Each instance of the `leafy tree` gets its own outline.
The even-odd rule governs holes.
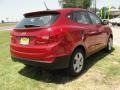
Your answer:
[[[83,5],[82,3],[83,6],[81,7],[85,8],[89,8],[91,5],[91,0],[83,0]]]
[[[102,7],[100,11],[100,15],[102,19],[107,19],[109,14],[109,8],[105,7]]]
[[[88,8],[91,6],[91,0],[64,0],[65,4],[62,6],[65,8],[71,7],[75,7]]]

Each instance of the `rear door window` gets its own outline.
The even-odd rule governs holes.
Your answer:
[[[68,18],[69,18],[78,23],[83,24],[91,24],[91,21],[87,14],[87,12],[83,11],[77,11],[79,12],[75,12],[69,15],[68,14]]]
[[[90,17],[93,24],[101,24],[102,23],[99,17],[96,15],[90,12],[88,13]]]
[[[21,28],[34,27],[43,27],[50,26],[53,22],[54,24],[54,22],[57,18],[59,14],[46,14],[48,15],[43,15],[35,16],[31,17],[33,16],[29,17],[25,17],[22,21],[17,24],[16,28]]]

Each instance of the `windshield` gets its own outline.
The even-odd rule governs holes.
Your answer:
[[[49,26],[57,19],[58,15],[59,14],[49,14],[47,15],[42,15],[35,17],[36,16],[32,17],[27,17],[22,20],[22,21],[17,24],[16,28],[21,28],[34,27],[42,27]]]

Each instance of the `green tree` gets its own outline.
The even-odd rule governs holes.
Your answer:
[[[87,9],[88,8],[91,6],[91,0],[83,0],[83,5],[82,3],[83,6],[82,7]]]
[[[65,8],[72,7],[79,7],[87,9],[88,8],[91,6],[91,0],[64,0],[65,2],[66,3],[62,6]]]
[[[106,7],[102,7],[101,10],[100,14],[101,12],[101,18],[103,19],[107,19],[108,17],[108,8]]]
[[[65,4],[62,6],[65,8],[72,7],[76,7],[75,4],[75,0],[64,0]]]

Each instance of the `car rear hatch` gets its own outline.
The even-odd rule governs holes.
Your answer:
[[[28,13],[24,15],[25,18],[19,23],[17,25],[13,32],[11,33],[12,39],[12,43],[20,45],[28,45],[43,44],[47,44],[49,39],[50,32],[49,28],[54,24],[60,13],[55,11],[42,11],[44,12],[40,12]]]
[[[52,55],[52,50],[48,52],[48,49],[45,48],[48,47],[48,43],[50,42],[50,34],[52,25],[55,24],[58,18],[60,13],[55,11],[53,12],[54,11],[50,12],[52,11],[47,11],[45,12],[29,13],[24,15],[25,17],[21,22],[17,24],[16,28],[11,32],[11,49],[12,55],[18,56],[19,58],[19,56],[25,58],[27,58],[31,56],[33,60],[34,59],[39,59],[39,57],[44,58],[44,57],[49,58],[47,57],[51,57],[53,56],[49,56],[47,55]],[[45,53],[47,54],[44,54]]]

